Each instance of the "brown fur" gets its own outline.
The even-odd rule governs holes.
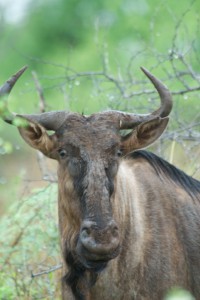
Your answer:
[[[115,121],[102,114],[97,114],[87,117],[76,114],[71,114],[66,123],[50,137],[36,124],[20,130],[22,137],[32,146],[37,148],[39,138],[39,149],[46,155],[59,161],[58,177],[59,195],[58,204],[61,245],[64,261],[62,296],[63,300],[154,300],[161,300],[170,287],[179,286],[187,289],[193,293],[196,299],[200,299],[200,240],[199,236],[200,228],[200,210],[199,197],[200,185],[165,162],[153,157],[148,159],[148,155],[136,155],[132,157],[128,152],[147,146],[160,136],[167,125],[168,119],[157,118],[141,124],[127,136],[121,137],[118,130],[119,126]],[[90,228],[89,238],[92,242],[94,249],[100,244],[106,256],[93,261],[93,253],[91,253],[92,266],[88,265],[85,249],[81,242],[87,233],[83,228],[88,221],[96,224],[94,229]],[[106,251],[114,245],[119,238],[120,248],[116,246],[113,251]],[[111,222],[116,222],[115,229],[108,227]],[[44,137],[36,136],[39,129]],[[118,157],[119,151],[123,152],[122,157]]]
[[[199,218],[192,219],[186,217],[188,211],[185,211],[183,201],[188,205],[196,216],[200,216],[200,204],[195,205],[184,189],[178,188],[174,183],[174,190],[172,183],[165,180],[165,185],[159,177],[155,176],[155,171],[149,166],[147,162],[141,159],[131,160],[128,159],[121,162],[116,180],[116,186],[115,195],[113,195],[113,213],[115,219],[120,226],[122,241],[122,247],[120,255],[114,260],[110,262],[106,270],[101,275],[95,286],[91,292],[91,299],[144,300],[159,300],[163,298],[167,290],[175,285],[190,290],[195,295],[196,299],[200,299],[200,270],[200,261],[199,256],[200,242],[200,238],[198,233],[200,229],[200,223]],[[191,255],[190,248],[194,250],[194,257],[187,258]],[[191,234],[196,238],[187,240]],[[193,235],[190,231],[194,231]],[[178,189],[180,193],[175,190]]]

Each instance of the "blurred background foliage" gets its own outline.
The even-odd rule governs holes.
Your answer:
[[[16,85],[9,98],[8,105],[11,111],[22,113],[38,112],[41,110],[37,84],[39,83],[44,97],[47,110],[65,109],[87,114],[108,109],[118,109],[145,113],[157,107],[158,103],[157,95],[140,70],[141,65],[149,69],[166,83],[172,92],[174,99],[174,107],[170,124],[165,134],[152,148],[157,153],[199,179],[200,95],[200,57],[200,21],[199,17],[200,1],[196,0],[169,1],[161,0],[116,0],[112,1],[100,0],[51,0],[47,1],[35,0],[0,0],[0,83],[2,83],[25,64],[30,67]],[[59,299],[59,291],[60,271],[59,266],[60,262],[56,209],[56,181],[55,177],[56,163],[45,160],[45,167],[42,159],[20,139],[17,129],[0,121],[0,228],[1,232],[0,241],[0,299]],[[48,272],[52,268],[57,270],[58,265],[58,271]]]

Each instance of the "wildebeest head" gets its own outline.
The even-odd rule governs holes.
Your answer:
[[[60,204],[59,208],[62,240],[68,243],[68,247],[85,267],[94,268],[98,265],[102,266],[109,260],[117,256],[120,249],[120,237],[118,225],[113,218],[112,209],[112,198],[115,188],[115,182],[121,157],[131,151],[148,146],[160,136],[168,124],[168,116],[172,107],[171,95],[168,90],[162,83],[146,70],[142,68],[147,77],[151,80],[160,95],[161,107],[153,113],[145,115],[139,115],[117,111],[109,111],[86,116],[80,114],[63,111],[49,112],[36,115],[14,115],[6,109],[1,113],[3,119],[8,123],[16,124],[16,117],[26,121],[24,125],[17,125],[21,135],[30,146],[39,150],[47,156],[59,161],[58,179]],[[25,69],[23,68],[4,84],[0,90],[0,95],[8,94]],[[130,133],[124,136],[120,136],[120,130],[131,129]],[[49,135],[48,130],[55,131]]]

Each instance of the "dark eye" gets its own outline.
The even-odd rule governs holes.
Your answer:
[[[63,158],[65,158],[67,154],[67,151],[64,149],[60,149],[58,152],[60,157]]]

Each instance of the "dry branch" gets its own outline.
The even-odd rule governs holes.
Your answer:
[[[64,265],[60,264],[58,265],[57,265],[53,267],[52,267],[47,270],[40,272],[36,273],[32,273],[31,276],[33,278],[44,275],[54,272],[62,268],[63,266]]]

